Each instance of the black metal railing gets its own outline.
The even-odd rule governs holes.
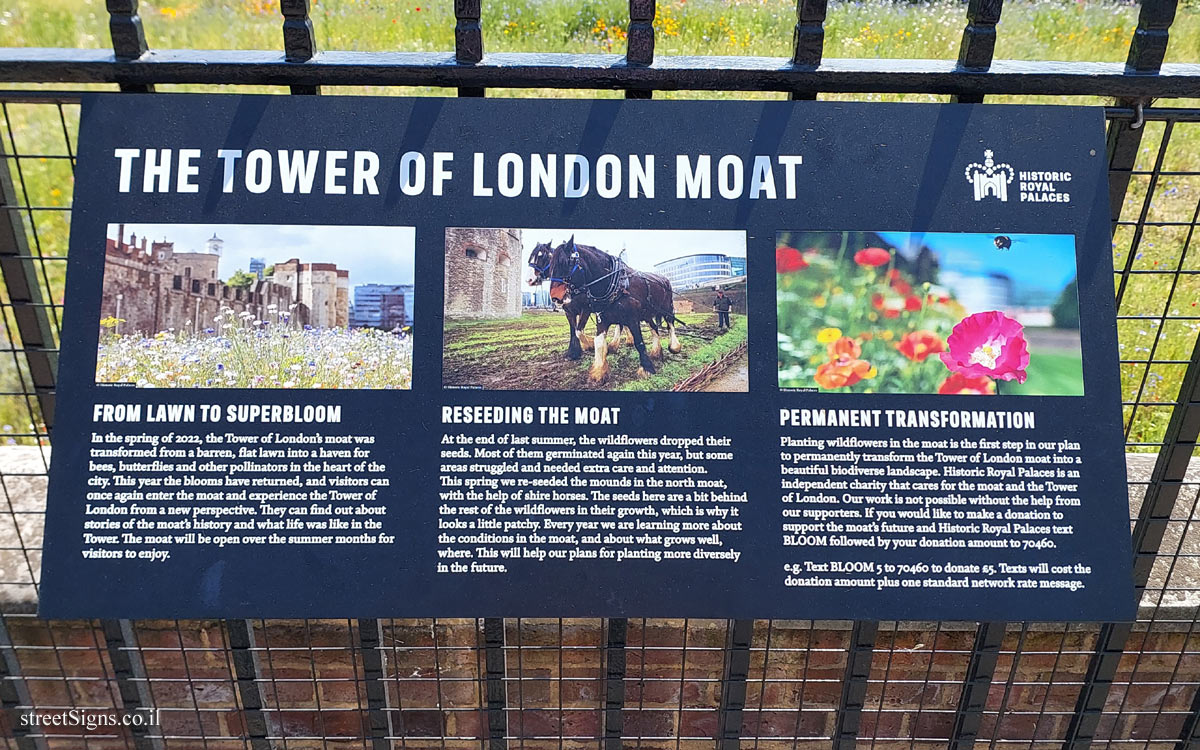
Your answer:
[[[148,43],[135,0],[107,0],[113,50],[0,48],[0,159],[0,273],[3,277],[0,403],[5,424],[0,449],[0,735],[7,748],[439,748],[694,748],[786,750],[864,746],[962,749],[985,745],[1075,749],[1098,745],[1200,749],[1200,514],[1200,468],[1194,460],[1200,420],[1200,254],[1192,247],[1200,215],[1200,168],[1186,158],[1200,142],[1200,63],[1164,64],[1176,2],[1144,0],[1126,63],[994,61],[1001,0],[969,0],[957,61],[824,59],[826,2],[797,0],[792,58],[655,56],[655,2],[630,0],[626,55],[486,54],[481,0],[455,0],[454,51],[434,53],[318,51],[307,0],[281,0],[281,49],[272,51],[154,50]],[[146,92],[166,83],[229,87],[276,85],[307,96],[341,86],[437,86],[480,97],[490,88],[618,90],[635,99],[670,90],[776,92],[796,101],[834,94],[937,94],[962,103],[988,97],[1100,96],[1107,104],[1108,148],[1131,515],[1139,619],[1130,623],[927,623],[641,620],[42,621],[35,617],[46,472],[49,461],[79,89]],[[21,720],[31,712],[87,707],[162,713],[162,725],[86,732],[29,726]]]

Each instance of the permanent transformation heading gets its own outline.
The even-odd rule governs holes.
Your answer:
[[[354,195],[380,195],[381,157],[371,150],[317,150],[217,149],[214,154],[191,148],[115,148],[112,155],[119,163],[118,192],[198,194],[201,171],[207,169],[219,175],[222,193]],[[456,152],[436,151],[428,155],[410,150],[397,157],[394,179],[404,196],[441,195],[462,171],[470,171],[471,195],[481,197],[581,198],[593,193],[602,198],[656,198],[659,163],[654,154],[603,154],[594,158],[574,153],[519,154],[508,152],[497,156],[474,151],[469,158],[469,170]],[[673,173],[676,199],[796,199],[803,159],[801,155],[756,155],[747,159],[735,154],[678,154],[674,156]]]

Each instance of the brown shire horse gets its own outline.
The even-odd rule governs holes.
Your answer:
[[[675,354],[682,349],[675,330],[678,321],[673,312],[673,294],[670,282],[662,275],[632,270],[619,258],[591,246],[576,244],[573,237],[552,252],[548,274],[552,281],[551,297],[560,300],[569,294],[572,299],[586,297],[590,309],[597,314],[597,338],[603,339],[610,326],[623,326],[629,329],[639,356],[639,377],[656,372],[651,356],[663,356],[659,328],[665,321],[670,335],[669,350]],[[608,376],[607,347],[595,347],[595,360],[588,376],[595,382],[602,382]],[[649,354],[642,337],[641,322],[646,322],[651,331],[653,342]]]
[[[587,295],[562,295],[554,298],[556,286],[565,292],[565,287],[561,281],[554,281],[551,287],[551,296],[561,304],[569,325],[569,344],[565,357],[572,360],[580,359],[583,351],[592,349],[594,340],[583,331],[592,312]],[[549,271],[553,250],[552,243],[538,243],[531,252],[527,263],[534,271],[534,277],[528,281],[531,286],[539,286],[550,277]],[[618,326],[608,341],[608,350],[613,351],[619,348],[622,330]]]

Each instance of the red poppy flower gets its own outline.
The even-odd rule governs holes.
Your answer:
[[[890,308],[883,311],[884,317],[891,319],[898,318],[900,313],[901,312],[897,309]]]
[[[790,273],[807,268],[809,265],[801,252],[795,248],[787,246],[779,246],[776,251],[776,261],[777,273]]]
[[[873,307],[877,310],[882,310],[885,305],[885,299],[882,294],[876,293],[871,296],[871,303]]]
[[[912,286],[903,280],[897,280],[892,283],[892,287],[899,295],[909,295],[912,291]]]
[[[829,389],[851,386],[861,381],[871,370],[871,365],[866,361],[859,359],[841,359],[836,361],[829,362],[818,367],[815,377],[816,382],[822,387]]]
[[[922,306],[920,299],[918,297],[909,295],[905,301],[905,309],[910,312],[916,312],[920,310]]]
[[[894,268],[887,272],[887,278],[892,281],[899,280],[901,276],[900,271]]]
[[[995,382],[985,376],[969,376],[955,371],[949,375],[938,388],[938,393],[944,395],[995,395]]]
[[[889,251],[885,249],[877,247],[866,248],[855,253],[854,257],[854,261],[861,266],[874,267],[885,265],[891,260],[891,255]]]
[[[896,345],[897,350],[911,360],[918,362],[924,361],[931,354],[945,352],[945,346],[940,337],[928,330],[920,330],[906,334]]]
[[[829,344],[827,348],[830,358],[836,360],[845,358],[852,359],[857,359],[861,354],[861,347],[858,342],[851,338],[846,337],[842,337],[837,340]]]
[[[859,334],[859,338],[864,341],[869,341],[873,339],[873,334],[869,332],[863,332]]]

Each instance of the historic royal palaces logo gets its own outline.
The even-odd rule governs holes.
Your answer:
[[[1007,203],[1009,197],[1009,187],[1015,180],[1020,202],[1070,202],[1070,193],[1059,190],[1061,183],[1069,183],[1072,178],[1071,172],[1055,171],[1026,171],[1016,172],[1012,166],[1006,163],[996,163],[991,148],[984,151],[984,163],[973,162],[965,167],[965,179],[973,186],[974,201],[981,201],[990,196]]]

